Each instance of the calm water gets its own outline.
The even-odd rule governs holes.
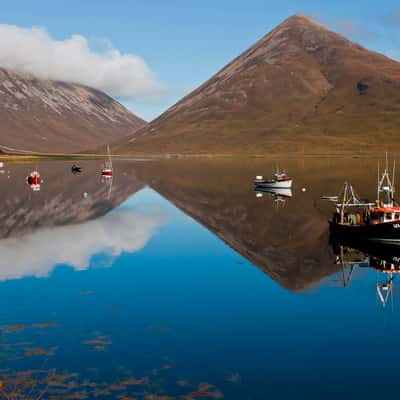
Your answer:
[[[400,350],[395,340],[400,334],[399,303],[395,277],[372,268],[366,253],[330,245],[327,221],[332,208],[319,198],[324,194],[337,194],[345,179],[350,180],[361,196],[374,198],[377,160],[309,160],[278,162],[293,175],[295,180],[291,198],[278,198],[266,193],[256,195],[252,185],[253,176],[261,174],[268,175],[277,163],[263,160],[241,161],[116,161],[114,181],[101,182],[99,161],[82,162],[83,174],[73,176],[70,172],[71,162],[42,162],[37,165],[44,181],[39,192],[33,192],[25,182],[25,176],[36,167],[31,164],[8,164],[0,176],[1,199],[0,218],[0,398],[85,399],[294,399],[375,398],[381,394],[396,395],[400,386],[397,370]]]

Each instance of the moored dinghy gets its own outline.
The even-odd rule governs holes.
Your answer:
[[[42,181],[41,177],[37,169],[33,171],[26,177],[26,181],[33,191],[40,191]]]

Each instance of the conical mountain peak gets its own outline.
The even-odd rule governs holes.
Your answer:
[[[303,14],[297,13],[287,18],[282,24],[300,24],[307,25],[320,28],[327,29],[325,25],[313,18],[305,15]]]
[[[272,152],[296,152],[317,151],[321,153],[347,150],[351,151],[363,141],[366,151],[376,150],[376,144],[391,139],[393,145],[398,147],[398,128],[400,121],[400,64],[380,54],[368,50],[337,33],[331,31],[320,23],[302,14],[296,14],[288,18],[199,87],[168,110],[148,126],[133,135],[128,145],[119,147],[123,152],[132,145],[132,149],[144,151],[179,153],[239,153],[268,154]]]

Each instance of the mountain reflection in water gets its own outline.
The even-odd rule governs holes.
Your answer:
[[[295,177],[290,197],[280,193],[263,193],[263,198],[255,197],[253,178],[257,175],[267,175],[276,168],[275,161],[260,160],[194,160],[115,161],[112,186],[101,181],[98,161],[79,162],[83,173],[72,175],[70,162],[40,162],[37,167],[44,181],[40,192],[32,192],[25,182],[25,175],[35,167],[31,164],[8,164],[10,179],[1,174],[0,249],[0,398],[17,387],[20,397],[82,399],[195,400],[199,398],[255,400],[297,398],[354,399],[355,394],[371,399],[380,394],[383,380],[388,393],[398,392],[397,379],[387,380],[388,374],[393,373],[400,350],[394,348],[387,352],[387,340],[400,334],[400,323],[388,313],[395,313],[396,281],[393,265],[397,265],[397,249],[381,252],[347,243],[330,244],[327,222],[332,210],[320,199],[322,194],[337,192],[344,180],[349,179],[363,197],[374,198],[375,160],[289,160],[279,163]]]

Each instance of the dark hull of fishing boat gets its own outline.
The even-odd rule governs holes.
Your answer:
[[[363,225],[346,225],[330,221],[329,225],[331,237],[338,239],[347,239],[359,242],[368,242],[389,244],[396,245],[400,245],[400,221]]]
[[[364,241],[349,237],[340,239],[332,235],[329,237],[329,242],[335,254],[339,256],[341,247],[345,247],[348,249],[352,249],[363,253],[369,255],[369,267],[381,270],[390,270],[390,272],[395,272],[400,271],[400,248],[397,244],[383,242],[383,243]]]

